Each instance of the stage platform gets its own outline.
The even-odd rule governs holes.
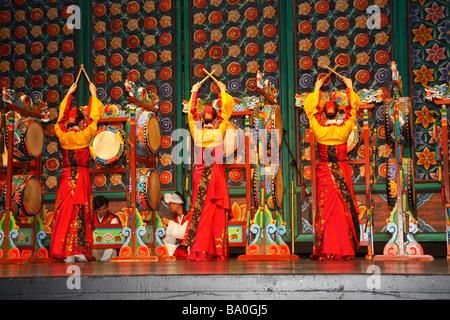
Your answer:
[[[29,264],[0,264],[0,299],[156,299],[211,300],[320,299],[450,299],[450,266],[446,259],[437,259],[431,262],[410,261],[406,262],[392,261],[370,261],[360,258],[347,262],[326,262],[310,261],[305,257],[297,261],[238,261],[235,257],[227,262],[210,262],[164,261],[140,263],[106,263],[98,262],[69,264],[59,263]]]

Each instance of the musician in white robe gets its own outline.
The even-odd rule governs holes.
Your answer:
[[[173,214],[173,218],[170,220],[164,217],[161,218],[162,223],[166,226],[166,235],[163,240],[163,242],[167,248],[170,256],[175,256],[177,260],[181,260],[185,259],[188,254],[188,250],[184,248],[180,248],[179,246],[185,234],[187,228],[188,222],[188,218],[184,215],[184,211],[185,203],[182,196],[178,192],[171,194],[165,194],[163,202],[168,207],[169,211]]]

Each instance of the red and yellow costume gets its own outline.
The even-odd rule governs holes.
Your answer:
[[[347,140],[354,127],[357,112],[361,103],[359,96],[351,89],[347,89],[347,96],[349,103],[345,110],[345,115],[342,122],[330,124],[324,116],[321,101],[322,92],[317,90],[306,98],[304,109],[309,120],[311,129],[318,144],[319,162],[317,168],[316,180],[317,200],[317,210],[314,223],[315,233],[315,244],[312,259],[337,260],[352,259],[355,255],[355,250],[359,245],[359,230],[358,211],[352,181],[351,171],[347,162]]]
[[[103,105],[96,96],[92,96],[89,104],[90,118],[85,120],[86,126],[79,130],[67,128],[72,97],[68,94],[60,105],[59,117],[55,129],[56,134],[59,139],[63,156],[63,167],[55,204],[55,222],[52,232],[51,249],[50,247],[51,256],[57,259],[64,259],[70,256],[84,254],[87,259],[91,259],[92,255],[93,235],[92,237],[94,211],[93,206],[93,194],[89,169],[89,144],[97,130],[97,124],[104,111]]]
[[[224,171],[223,164],[205,160],[205,154],[207,153],[216,159],[223,159],[223,143],[229,119],[234,109],[234,98],[223,91],[220,95],[218,105],[222,105],[217,114],[217,121],[214,126],[208,125],[202,127],[201,119],[197,112],[197,103],[198,93],[194,92],[189,103],[188,116],[189,127],[195,144],[195,164],[192,181],[193,188],[192,197],[193,212],[189,215],[189,221],[187,229],[182,245],[190,247],[190,253],[187,259],[192,260],[229,260],[228,227],[228,222],[231,212],[231,208],[226,176]]]

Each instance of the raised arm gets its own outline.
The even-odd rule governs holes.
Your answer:
[[[346,115],[345,116],[344,121],[348,119],[350,119],[354,121],[356,121],[356,115],[360,107],[361,103],[360,97],[357,95],[353,88],[353,84],[352,80],[348,78],[344,78],[344,83],[346,84],[347,88],[346,92],[348,97],[349,103],[345,110]]]
[[[218,84],[220,91],[220,102],[222,106],[218,112],[217,117],[219,118],[215,128],[219,129],[223,137],[226,133],[226,131],[228,124],[228,122],[234,110],[235,103],[233,97],[226,92],[226,87],[223,83],[219,82]]]
[[[60,109],[60,113],[57,125],[55,127],[55,131],[60,141],[61,146],[66,149],[73,150],[83,148],[89,146],[90,143],[97,130],[97,125],[104,112],[104,107],[102,103],[96,95],[96,88],[92,83],[90,86],[91,96],[88,108],[90,111],[89,119],[85,120],[87,124],[83,129],[77,131],[69,130],[67,128],[64,120],[66,116],[65,115],[70,107],[71,90],[69,90],[70,95],[68,94],[61,104]]]
[[[191,131],[192,133],[195,127],[195,122],[200,120],[198,115],[197,112],[197,108],[198,92],[201,86],[199,83],[193,85],[191,93],[191,96],[188,107],[188,123]],[[200,128],[196,128],[200,130],[202,129]]]

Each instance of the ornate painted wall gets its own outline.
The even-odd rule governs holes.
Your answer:
[[[177,126],[176,120],[177,108],[180,98],[174,94],[175,86],[175,61],[176,57],[175,43],[176,39],[175,30],[176,11],[174,3],[169,0],[149,1],[145,0],[131,1],[91,1],[92,33],[91,49],[92,69],[91,75],[99,89],[98,95],[100,100],[105,104],[116,104],[126,107],[128,94],[125,90],[124,83],[126,79],[135,83],[139,87],[148,87],[160,97],[160,111],[158,115],[162,136],[160,153],[158,157],[158,170],[161,175],[162,188],[169,190],[175,188],[176,171],[170,155],[173,148],[170,135]],[[103,189],[97,186],[98,191]]]
[[[190,57],[192,62],[189,66],[192,77],[191,84],[201,81],[205,75],[202,69],[206,68],[208,72],[214,71],[214,77],[226,84],[229,92],[236,99],[247,97],[256,96],[256,72],[262,71],[264,79],[269,80],[279,91],[280,87],[280,48],[280,24],[279,20],[280,10],[279,1],[252,1],[192,0],[190,8]],[[225,170],[230,188],[245,188],[245,169],[234,168]],[[212,81],[207,81],[200,90],[200,99],[217,99],[218,90]],[[244,117],[234,117],[230,120],[237,128],[244,129]]]
[[[448,1],[428,1],[423,0],[410,2],[410,17],[409,21],[410,27],[409,44],[411,56],[410,83],[412,97],[414,101],[415,117],[415,136],[416,148],[415,153],[417,161],[416,180],[438,180],[438,167],[435,157],[435,140],[433,136],[433,128],[435,124],[439,134],[441,129],[440,112],[434,103],[425,101],[425,87],[450,83],[450,23],[449,19],[450,13],[450,5]]]
[[[183,126],[183,117],[179,112],[183,99],[189,98],[189,92],[177,95],[177,84],[186,89],[202,78],[201,67],[214,70],[217,77],[226,84],[231,94],[236,98],[255,95],[256,70],[260,69],[279,91],[284,121],[292,115],[296,116],[296,127],[284,128],[299,135],[300,126],[307,123],[305,116],[288,103],[288,95],[309,92],[319,74],[327,71],[317,66],[321,62],[333,67],[339,62],[343,67],[337,71],[353,78],[357,89],[382,89],[385,97],[389,97],[391,88],[390,65],[395,56],[398,37],[411,47],[410,57],[396,57],[410,60],[407,81],[414,104],[416,178],[420,181],[436,182],[437,164],[433,161],[434,141],[431,134],[433,116],[437,115],[439,109],[424,100],[424,86],[449,82],[449,23],[450,3],[444,0],[407,0],[410,12],[408,34],[399,34],[394,25],[398,16],[408,21],[406,12],[395,12],[394,0],[331,0],[327,1],[231,0],[150,0],[72,1],[0,0],[0,86],[17,90],[49,103],[51,122],[46,128],[45,173],[43,178],[46,194],[56,192],[61,164],[60,148],[53,130],[59,104],[76,76],[81,52],[88,52],[91,78],[99,89],[99,96],[105,104],[126,104],[125,79],[131,80],[142,86],[152,86],[161,99],[160,120],[162,136],[162,147],[158,165],[164,190],[179,188],[177,170],[170,156],[173,145],[170,135],[175,129]],[[382,109],[377,106],[371,116],[370,129],[377,128],[378,138],[376,181],[381,185],[386,182],[386,161],[393,152],[386,143]],[[420,217],[425,220],[423,230],[441,232],[444,227],[440,218],[430,214],[439,210],[439,195],[420,195]],[[82,18],[89,21],[89,30],[70,31],[66,25],[68,14],[64,9],[70,4],[85,4]],[[95,176],[95,191],[124,190],[125,186],[123,176]],[[381,194],[377,201],[377,231],[381,230],[388,215],[385,201]],[[241,170],[226,173],[230,187],[241,189],[247,184]],[[286,59],[293,56],[295,70],[291,79],[287,77],[284,88],[281,79],[290,73]],[[200,94],[204,97],[216,97],[211,82],[207,82]],[[354,169],[354,180],[357,185],[363,183],[365,173],[357,165]],[[371,4],[380,7],[379,25],[373,26],[374,13],[367,11]],[[343,89],[343,84],[334,77],[326,90]],[[90,36],[91,41],[87,43],[78,40],[81,32]],[[301,141],[294,137],[296,149],[293,153],[300,154]],[[287,24],[293,31],[292,38],[285,38]],[[233,122],[241,128],[243,122],[236,118]],[[361,158],[362,151],[360,147],[355,158]],[[311,171],[306,168],[304,175],[307,179]],[[178,50],[180,42],[185,51]],[[176,29],[176,23],[184,30]]]
[[[30,95],[33,100],[41,100],[47,102],[50,109],[50,123],[45,128],[46,137],[45,166],[45,171],[43,179],[47,192],[56,192],[62,161],[58,142],[54,132],[54,124],[58,115],[59,103],[74,80],[77,64],[77,42],[76,33],[68,28],[66,24],[69,15],[65,9],[69,5],[78,3],[73,1],[34,1],[16,0],[16,1],[0,1],[1,18],[0,35],[2,42],[0,49],[1,53],[0,70],[0,86],[8,88]]]
[[[366,89],[383,90],[383,98],[389,98],[392,85],[390,69],[393,54],[392,45],[392,5],[390,1],[325,1],[296,1],[295,13],[296,29],[297,85],[297,94],[312,92],[318,75],[330,73],[327,69],[320,67],[323,63],[332,68],[339,64],[338,72],[353,79],[355,91]],[[386,160],[393,150],[385,143],[384,125],[382,109],[378,104],[371,114],[370,125],[371,130],[377,127],[378,135],[377,174],[377,182],[384,182],[386,175]],[[345,90],[345,86],[339,77],[333,75],[323,90],[331,92]],[[359,167],[354,166],[354,183],[364,183],[365,174],[363,166]],[[368,9],[372,4],[380,7],[380,19],[377,25],[373,13],[368,13]],[[300,110],[298,123],[299,127],[304,124],[308,127],[308,121],[305,114]],[[354,158],[362,159],[364,146],[360,146]],[[310,179],[310,167],[306,166],[305,178]],[[362,128],[362,112],[358,117],[358,123]],[[309,155],[310,150],[308,146],[305,154]]]

